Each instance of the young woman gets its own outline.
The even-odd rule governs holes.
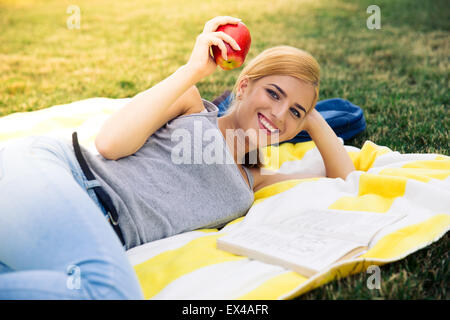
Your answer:
[[[94,155],[78,145],[75,134],[73,142],[41,136],[28,137],[8,144],[0,153],[0,299],[139,299],[142,295],[136,276],[125,255],[125,250],[144,243],[198,228],[219,227],[236,218],[245,215],[253,202],[253,192],[265,186],[282,180],[306,177],[302,175],[264,174],[257,162],[251,162],[249,155],[270,143],[289,140],[302,130],[306,130],[315,142],[324,160],[327,176],[345,178],[354,168],[350,158],[332,130],[315,109],[319,88],[319,66],[313,57],[304,51],[288,46],[280,46],[266,50],[250,62],[241,73],[234,88],[235,99],[227,113],[218,119],[218,108],[200,96],[195,84],[214,72],[217,66],[210,55],[210,46],[217,45],[226,57],[225,42],[239,51],[237,43],[229,36],[216,30],[220,25],[239,22],[235,17],[221,16],[208,21],[197,39],[189,61],[170,76],[153,87],[137,95],[105,122],[98,134],[95,143],[100,155]],[[216,161],[222,152],[227,161]],[[254,134],[240,135],[235,132],[249,132]],[[194,139],[182,141],[186,137]]]

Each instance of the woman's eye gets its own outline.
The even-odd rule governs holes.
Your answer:
[[[291,108],[291,110],[295,117],[300,118],[301,116],[300,112],[296,109],[295,108]]]
[[[270,95],[274,98],[278,100],[279,98],[278,94],[272,90],[268,89],[267,90],[267,91],[269,94]]]
[[[271,97],[277,100],[279,100],[279,96],[275,91],[268,89],[266,89],[266,90]],[[301,116],[300,112],[295,108],[290,108],[292,112],[296,118],[300,118]]]

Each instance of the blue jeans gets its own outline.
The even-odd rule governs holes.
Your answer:
[[[100,184],[96,180],[88,182],[77,161],[70,141],[43,136],[31,136],[8,143],[0,152],[0,299],[141,299],[143,295],[135,273],[116,234],[109,224],[105,211],[91,188]]]

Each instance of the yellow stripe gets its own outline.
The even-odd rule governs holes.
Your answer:
[[[282,153],[281,151],[282,157],[282,163],[286,161],[288,161],[299,160],[303,158],[306,153],[316,147],[315,143],[313,141],[309,141],[307,142],[303,142],[294,144],[290,143],[285,143],[281,145]]]
[[[403,177],[410,179],[417,180],[423,182],[428,182],[432,179],[436,179],[443,180],[447,178],[450,174],[450,170],[423,169],[419,168],[406,168],[387,168],[380,171],[379,174],[384,175]]]
[[[297,287],[309,279],[306,278],[297,273],[290,271],[288,271],[272,278],[266,281],[253,290],[237,298],[239,300],[272,300],[277,299],[284,294],[293,290]]]
[[[264,155],[265,163],[264,167],[268,169],[274,170],[278,170],[284,162],[289,161],[293,161],[302,159],[305,154],[310,150],[316,147],[313,141],[308,141],[294,144],[292,143],[284,143],[279,146],[269,146],[261,150],[263,155]]]
[[[444,157],[443,159],[439,160],[434,160],[414,161],[410,162],[402,166],[402,168],[410,168],[427,169],[445,171],[450,171],[450,158],[445,159]]]
[[[387,170],[389,169],[383,170],[383,174],[402,175],[412,179],[427,182],[432,179],[436,179],[443,180],[447,178],[450,174],[450,158],[443,156],[437,156],[435,160],[413,161],[406,164],[401,167],[403,168]]]
[[[438,236],[450,228],[450,214],[438,214],[423,222],[405,227],[390,234],[385,236],[381,239],[367,252],[361,256],[361,258],[392,259],[397,258],[420,246],[426,246]]]
[[[308,178],[304,179],[292,179],[279,182],[266,186],[262,188],[254,193],[254,201],[253,205],[254,205],[274,195],[278,194],[287,190],[299,184],[300,183],[319,180],[321,178]]]
[[[358,195],[372,194],[376,194],[385,197],[389,197],[393,198],[396,197],[403,196],[405,192],[407,179],[406,178],[386,176],[381,176],[373,174],[365,173],[361,174],[359,182],[359,191]]]
[[[348,264],[344,264],[338,267],[332,267],[319,277],[310,282],[307,283],[303,286],[296,288],[290,292],[286,291],[284,299],[292,299],[321,286],[336,279],[343,278],[349,275],[358,273],[363,272],[371,265],[376,264],[382,264],[380,263],[375,263],[367,261],[359,261],[357,262],[349,262]]]
[[[220,250],[216,249],[216,240],[224,234],[207,236],[199,238],[193,240],[181,247],[173,250],[169,250],[157,255],[142,263],[134,266],[135,270],[143,291],[145,299],[149,299],[166,287],[169,283],[182,276],[206,266],[224,262],[245,259],[245,257],[239,256]],[[205,286],[209,285],[205,282]]]
[[[405,178],[379,175],[364,173],[360,175],[358,196],[345,196],[340,198],[328,207],[330,209],[373,212],[384,213],[388,211],[396,197],[403,196],[405,192],[407,179]]]
[[[387,212],[390,208],[395,198],[386,198],[376,195],[364,195],[355,197],[349,196],[345,196],[340,198],[335,202],[329,206],[329,209],[345,210],[352,211],[361,211],[372,212],[383,213]]]
[[[358,155],[351,154],[352,160],[354,163],[356,170],[362,171],[366,171],[371,168],[376,158],[387,153],[392,152],[389,148],[383,146],[379,146],[368,140],[364,144],[360,151]]]

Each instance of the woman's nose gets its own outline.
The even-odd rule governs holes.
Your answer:
[[[272,114],[274,123],[278,128],[278,129],[282,130],[284,126],[285,121],[288,111],[288,109],[290,108],[282,106],[284,107],[278,108],[277,110],[273,110],[272,108]]]

